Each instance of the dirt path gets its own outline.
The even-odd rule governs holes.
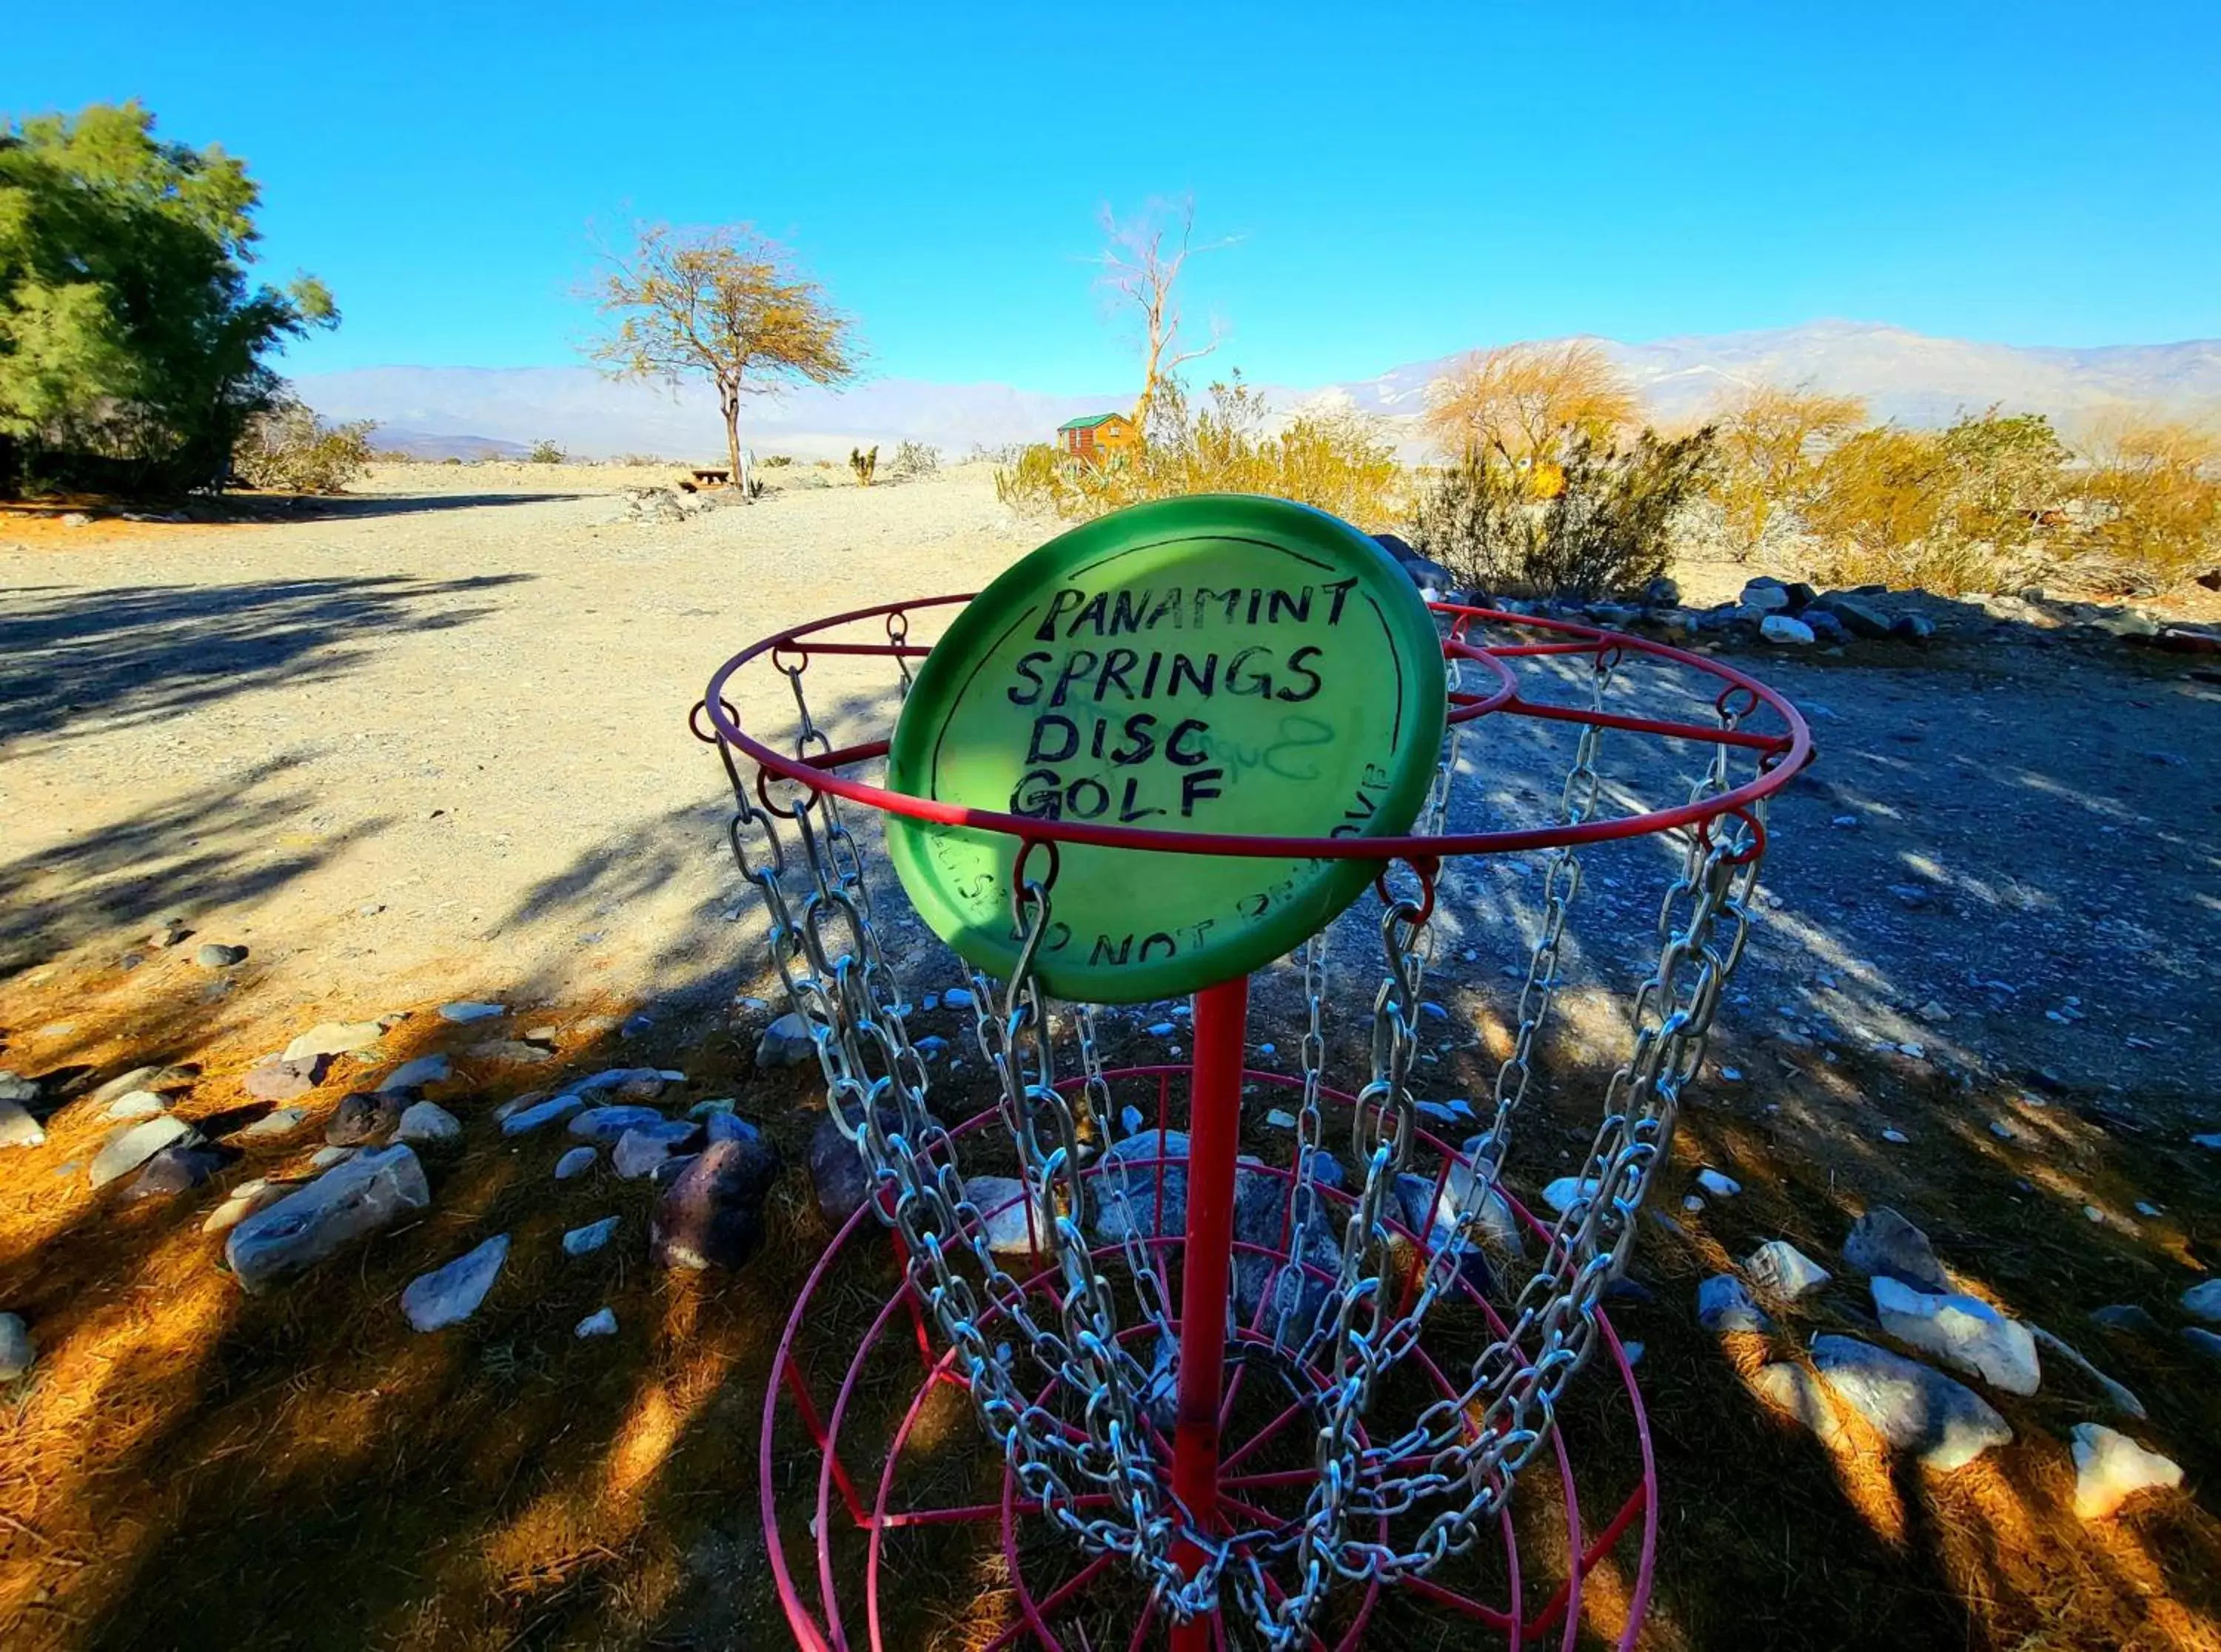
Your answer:
[[[16,969],[87,946],[120,954],[161,913],[181,912],[203,938],[250,945],[261,991],[282,998],[381,997],[421,978],[422,989],[534,994],[585,985],[639,993],[703,967],[734,890],[723,874],[716,763],[686,732],[684,718],[716,663],[776,625],[895,593],[974,589],[1022,551],[980,471],[900,487],[800,489],[675,526],[618,521],[607,472],[516,467],[491,476],[429,466],[380,474],[418,491],[363,494],[328,517],[293,525],[190,530],[190,551],[152,528],[53,530],[12,553],[0,526],[0,860],[9,891],[0,951]]]

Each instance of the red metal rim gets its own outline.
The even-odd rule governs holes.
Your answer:
[[[1580,722],[1751,750],[1760,756],[1761,771],[1753,780],[1711,797],[1632,816],[1522,830],[1444,835],[1331,838],[1179,832],[1027,817],[941,802],[858,781],[837,772],[843,766],[885,756],[884,739],[806,757],[780,752],[745,732],[725,690],[737,671],[768,652],[782,674],[805,671],[810,654],[922,658],[930,649],[907,641],[909,615],[919,610],[967,603],[971,593],[873,605],[798,626],[759,641],[730,658],[714,674],[691,720],[698,737],[729,745],[770,773],[872,808],[941,825],[998,832],[1029,841],[1067,842],[1144,851],[1292,858],[1380,860],[1515,852],[1640,837],[1747,811],[1789,782],[1813,755],[1809,728],[1792,702],[1756,679],[1719,661],[1648,639],[1570,621],[1439,602],[1430,606],[1452,621],[1446,656],[1479,663],[1498,676],[1488,695],[1452,694],[1452,720],[1464,722],[1494,714]],[[1603,657],[1615,651],[1670,661],[1720,683],[1716,705],[1736,704],[1746,715],[1763,706],[1782,720],[1783,732],[1766,735],[1525,701],[1506,660],[1556,653]],[[1536,630],[1573,640],[1476,646],[1462,640],[1475,622]],[[850,623],[884,617],[890,633],[885,642],[804,641]]]
[[[1063,1647],[1052,1624],[1064,1605],[1111,1566],[1107,1557],[1092,1562],[1054,1589],[1038,1597],[1027,1581],[1017,1525],[1026,1514],[1007,1468],[995,1504],[932,1510],[890,1510],[898,1459],[927,1400],[942,1382],[961,1384],[950,1369],[953,1355],[933,1356],[907,1283],[888,1296],[848,1361],[832,1412],[822,1419],[796,1350],[826,1276],[858,1235],[879,1225],[868,1205],[847,1220],[814,1266],[784,1326],[766,1394],[760,1438],[760,1506],[776,1586],[797,1644],[817,1652],[867,1645],[879,1652],[885,1645],[879,1620],[880,1550],[885,1533],[900,1526],[973,1520],[997,1524],[1021,1611],[991,1646],[1000,1649],[1028,1638],[1048,1649]],[[1433,1603],[1502,1634],[1514,1648],[1555,1636],[1566,1649],[1575,1645],[1581,1624],[1581,1580],[1641,1526],[1621,1648],[1631,1647],[1640,1630],[1652,1586],[1658,1523],[1655,1467],[1645,1409],[1627,1355],[1608,1319],[1598,1314],[1598,1326],[1625,1400],[1641,1466],[1639,1481],[1611,1516],[1592,1532],[1583,1516],[1565,1432],[1558,1429],[1552,1439],[1565,1515],[1565,1551],[1576,1563],[1535,1611],[1524,1609],[1535,1580],[1524,1576],[1508,1509],[1498,1518],[1510,1599],[1494,1606],[1423,1579],[1404,1586]],[[917,1332],[923,1376],[887,1449],[873,1493],[860,1493],[841,1456],[841,1431],[866,1363],[906,1309]],[[818,1601],[810,1602],[789,1564],[779,1527],[777,1437],[784,1394],[816,1444],[815,1520]],[[864,1636],[857,1639],[842,1621],[839,1582],[830,1546],[833,1522],[844,1518],[867,1532]],[[1161,1098],[1157,1128],[1166,1127],[1170,1083],[1188,1079],[1191,1069],[1184,1065],[1123,1068],[1104,1075],[1112,1083],[1154,1079]],[[1360,1647],[1380,1585],[1369,1587],[1352,1623],[1336,1642],[1336,1652]],[[1303,1082],[1289,1075],[1251,1069],[1243,1082],[1293,1090]],[[1550,1229],[1505,1193],[1518,1219],[1547,1245]],[[1461,1284],[1499,1337],[1505,1326],[1494,1306],[1469,1285]],[[1180,1236],[1165,1233],[1161,1201],[1148,1243],[1154,1249],[1176,1246]],[[955,1127],[951,1135],[964,1137],[995,1121],[991,1109]],[[1224,1467],[1238,1489],[1243,1446],[1232,1442]],[[1414,1351],[1439,1389],[1448,1381],[1422,1345]],[[1421,1140],[1448,1162],[1460,1156],[1448,1145],[1423,1130]],[[1146,1643],[1153,1619],[1146,1611],[1134,1629],[1133,1648]],[[1279,1250],[1240,1244],[1239,1250],[1286,1258],[1286,1229]],[[1322,1090],[1324,1099],[1354,1107],[1356,1099],[1341,1091]],[[1292,1183],[1291,1168],[1254,1167]],[[1142,1156],[1124,1161],[1129,1169],[1170,1162]],[[1115,1243],[1098,1253],[1115,1256]]]

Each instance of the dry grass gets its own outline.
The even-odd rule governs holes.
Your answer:
[[[0,1408],[0,1628],[11,1649],[213,1645],[272,1638],[306,1647],[776,1646],[785,1639],[755,1524],[755,1424],[780,1324],[828,1234],[798,1171],[779,1184],[767,1248],[735,1278],[666,1279],[641,1265],[647,1192],[636,1184],[549,1182],[557,1140],[501,1141],[482,1115],[522,1081],[491,1078],[452,1105],[473,1125],[465,1152],[431,1163],[437,1201],[427,1218],[280,1292],[246,1297],[214,1265],[220,1244],[197,1231],[206,1199],[116,1209],[72,1177],[13,1172],[0,1199],[0,1296],[39,1325],[42,1363]],[[1614,1306],[1622,1334],[1648,1343],[1642,1373],[1667,1504],[1647,1646],[2216,1646],[2221,1525],[2187,1493],[2150,1499],[2101,1528],[2074,1518],[2064,1429],[2099,1408],[2063,1370],[2035,1399],[2003,1402],[2020,1440],[1948,1479],[1924,1475],[1862,1437],[1837,1455],[1753,1401],[1743,1383],[1763,1358],[1799,1357],[1790,1339],[1707,1337],[1686,1310],[1694,1284],[1773,1232],[1829,1256],[1852,1212],[1828,1165],[1843,1156],[1802,1100],[1816,1086],[1848,1086],[1937,1144],[1905,1184],[1869,1166],[1865,1197],[1900,1201],[2008,1308],[2112,1295],[2186,1238],[2163,1224],[2141,1241],[2054,1216],[2081,1202],[2125,1205],[2131,1185],[2190,1208],[2188,1176],[2062,1110],[2029,1115],[2051,1132],[2034,1151],[2011,1150],[1973,1122],[1996,1098],[1969,1098],[1884,1063],[1786,1072],[1738,1104],[1689,1116],[1664,1192],[1700,1162],[1728,1169],[1747,1194],[1676,1232],[1646,1231],[1637,1271],[1661,1300]],[[0,1016],[17,1028],[75,1016],[69,1061],[105,1073],[133,1056],[191,1057],[205,1067],[185,1115],[237,1118],[235,1078],[278,1035],[243,1016],[203,1033],[203,1007],[185,992],[110,994],[103,981],[59,976],[9,988]],[[978,1649],[1012,1621],[1016,1600],[990,1529],[947,1527],[891,1538],[883,1586],[895,1645]],[[395,1306],[403,1283],[494,1231],[516,1236],[509,1267],[478,1318],[436,1337],[411,1336]],[[992,1499],[1000,1471],[954,1391],[937,1396],[911,1440],[904,1494],[917,1501]],[[833,1275],[800,1351],[823,1400],[894,1277],[883,1250],[871,1244]],[[1617,1505],[1637,1467],[1611,1384],[1592,1371],[1562,1417],[1591,1520]],[[688,1058],[691,1094],[732,1094],[798,1158],[816,1106],[800,1077],[752,1075],[735,1041],[715,1038]],[[2212,1473],[2221,1405],[2180,1359],[2145,1349],[2128,1375],[2199,1486]],[[1517,1163],[1540,1167],[1587,1141],[1586,1065],[1610,1030],[1579,1000],[1549,1069],[1568,1076],[1523,1130]],[[866,1462],[917,1380],[900,1334],[861,1370],[850,1449]],[[1517,1510],[1531,1611],[1567,1555],[1553,1475],[1532,1475]],[[790,1416],[773,1455],[791,1493],[781,1523],[790,1556],[806,1557],[817,1460]],[[1584,1643],[1617,1637],[1633,1591],[1633,1549],[1618,1549],[1583,1592]],[[1390,1594],[1365,1643],[1394,1648],[1464,1644],[1424,1603]],[[612,1211],[625,1219],[619,1240],[595,1258],[566,1260],[554,1241],[564,1228]],[[1486,1544],[1445,1580],[1487,1598],[1506,1587],[1499,1553]],[[81,1159],[103,1131],[78,1105],[53,1119],[54,1156]],[[1037,1592],[1078,1563],[1052,1538],[1023,1553]],[[577,1345],[570,1325],[605,1301],[618,1313],[620,1337]],[[379,1052],[396,1060],[435,1043],[439,1024],[418,1013]],[[1091,1603],[1099,1629],[1133,1606],[1129,1586],[1107,1580]],[[1868,1334],[1842,1293],[1803,1326]],[[1492,1058],[1485,1033],[1441,1078],[1469,1088]],[[853,1587],[863,1549],[841,1521],[835,1552]],[[297,1145],[241,1163],[228,1179],[298,1162]],[[2126,1350],[2054,1325],[2117,1371]],[[629,1058],[585,1038],[564,1051],[579,1064]],[[544,1017],[566,1025],[618,1005],[566,1005]],[[1445,1350],[1476,1335],[1449,1314],[1436,1331]],[[1286,1137],[1254,1130],[1250,1147],[1285,1156]]]

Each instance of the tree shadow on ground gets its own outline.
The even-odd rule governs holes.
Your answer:
[[[573,491],[534,491],[401,495],[353,494],[320,496],[299,502],[284,512],[285,519],[363,520],[487,507],[502,507],[566,502],[596,496]]]
[[[456,599],[491,594],[532,575],[501,574],[442,581],[388,576],[296,579],[224,585],[160,585],[120,589],[34,587],[9,590],[0,620],[0,741],[41,736],[66,738],[73,722],[133,726],[177,714],[256,688],[341,674],[385,634],[464,626],[491,609]]]
[[[156,920],[172,910],[216,910],[264,895],[291,882],[346,846],[385,829],[391,818],[374,815],[352,826],[346,836],[304,839],[292,830],[322,806],[317,795],[290,776],[291,764],[281,755],[236,776],[193,788],[121,820],[83,832],[45,851],[0,863],[0,887],[9,893],[0,907],[0,976],[59,956],[79,942],[120,931],[143,936]]]
[[[575,491],[495,491],[404,495],[351,494],[333,495],[228,494],[215,498],[197,497],[185,502],[162,521],[204,524],[274,524],[316,520],[370,519],[476,508],[566,502],[592,496]],[[0,523],[11,515],[40,521],[103,508],[102,502],[72,496],[50,500],[0,501]],[[126,519],[144,521],[156,519],[135,512]]]

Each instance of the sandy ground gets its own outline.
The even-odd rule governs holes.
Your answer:
[[[718,764],[687,732],[685,715],[721,659],[773,627],[890,595],[973,589],[1024,550],[980,470],[901,487],[800,489],[674,527],[625,523],[607,489],[671,475],[578,466],[383,468],[353,495],[297,525],[176,528],[122,524],[45,530],[17,549],[0,522],[7,698],[0,717],[0,861],[9,888],[0,948],[17,969],[88,944],[123,950],[160,914],[181,913],[203,938],[247,944],[272,995],[378,999],[427,971],[456,991],[648,990],[723,938],[715,916],[735,898],[722,844]]]
[[[666,526],[626,521],[610,469],[399,466],[299,521],[235,526],[0,522],[0,1063],[54,1082],[48,1143],[0,1163],[0,1303],[33,1321],[43,1365],[0,1409],[0,1637],[29,1645],[780,1645],[785,1634],[761,1558],[754,1432],[778,1327],[826,1236],[797,1172],[764,1261],[698,1287],[641,1268],[645,1184],[547,1179],[560,1140],[509,1144],[485,1119],[494,1101],[556,1072],[654,1058],[686,1072],[683,1100],[729,1095],[797,1155],[822,1103],[816,1074],[754,1068],[760,1008],[725,1009],[757,969],[760,927],[726,854],[723,774],[684,720],[718,662],[785,624],[895,596],[973,589],[1052,530],[1003,512],[983,469],[861,491],[828,471],[773,476],[777,497]],[[2221,691],[2199,661],[2068,638],[2049,608],[1932,602],[1936,642],[1736,658],[1805,708],[1820,757],[1774,807],[1760,926],[1660,1183],[1618,1327],[1649,1347],[1642,1371],[1667,1500],[1649,1646],[2221,1645],[2220,1403],[2212,1370],[2176,1337],[2180,1295],[2221,1262],[2221,1156],[2190,1142],[2221,1125],[2210,1061],[2221,1013]],[[1852,1216],[1880,1203],[1918,1220],[1964,1286],[2079,1343],[2149,1405],[2135,1436],[2181,1462],[2189,1484],[2102,1530],[2073,1518],[2067,1429],[2110,1415],[2088,1384],[2050,1362],[2038,1397],[1999,1400],[2018,1438],[1949,1481],[1830,1453],[1753,1403],[1741,1380],[1816,1328],[1874,1334],[1849,1276],[1771,1340],[1721,1346],[1689,1314],[1696,1282],[1780,1235],[1832,1266]],[[316,1095],[318,1108],[398,1059],[448,1048],[469,1143],[437,1170],[434,1213],[291,1292],[242,1298],[198,1230],[216,1189],[123,1207],[70,1175],[106,1131],[82,1093],[140,1060],[203,1064],[182,1114],[237,1144],[246,1065],[311,1020],[416,1012]],[[1578,1162],[1624,1038],[1611,997],[1637,978],[1670,857],[1641,843],[1588,856],[1563,1019],[1506,1174],[1526,1196]],[[1451,875],[1430,990],[1443,1002],[1419,1082],[1430,1100],[1486,1095],[1536,908],[1536,867],[1509,857]],[[1498,718],[1467,740],[1457,827],[1548,819],[1569,748],[1564,726]],[[518,1261],[477,1321],[437,1338],[410,1337],[395,1300],[414,1274],[512,1228]],[[468,993],[540,1011],[559,1056],[528,1071],[476,1064],[429,1007]],[[988,1555],[917,1549],[904,1602],[943,1627],[1008,1613]],[[1339,927],[1336,1070],[1360,1074],[1373,911],[1361,901]],[[1603,766],[1614,808],[1678,797],[1687,754],[1612,738]],[[887,703],[858,666],[812,665],[835,742],[867,737]],[[171,912],[250,958],[217,973],[142,939]],[[598,1269],[560,1258],[555,1233],[614,1209],[629,1225]],[[1690,714],[1688,682],[1636,669],[1618,687],[1639,708]],[[1109,1025],[1110,1060],[1162,1059],[1148,1010]],[[1252,1041],[1294,1047],[1286,978],[1267,982]],[[759,673],[740,704],[750,726],[786,727],[783,683]],[[2147,1307],[2161,1331],[2101,1334],[2083,1315],[2113,1301]],[[579,1354],[569,1325],[612,1302],[625,1333]],[[1700,1165],[1726,1169],[1743,1194],[1686,1210]],[[1422,1609],[1406,1606],[1381,1644],[1440,1644]],[[1615,1596],[1599,1584],[1583,1608],[1592,1636],[1616,1635]],[[306,1158],[248,1143],[227,1180]],[[1699,602],[1750,570],[1680,570]],[[895,921],[898,957],[929,966],[935,949]],[[946,1008],[923,1024],[962,1049],[968,1032]],[[645,1007],[660,1025],[628,1043],[616,1018]]]

